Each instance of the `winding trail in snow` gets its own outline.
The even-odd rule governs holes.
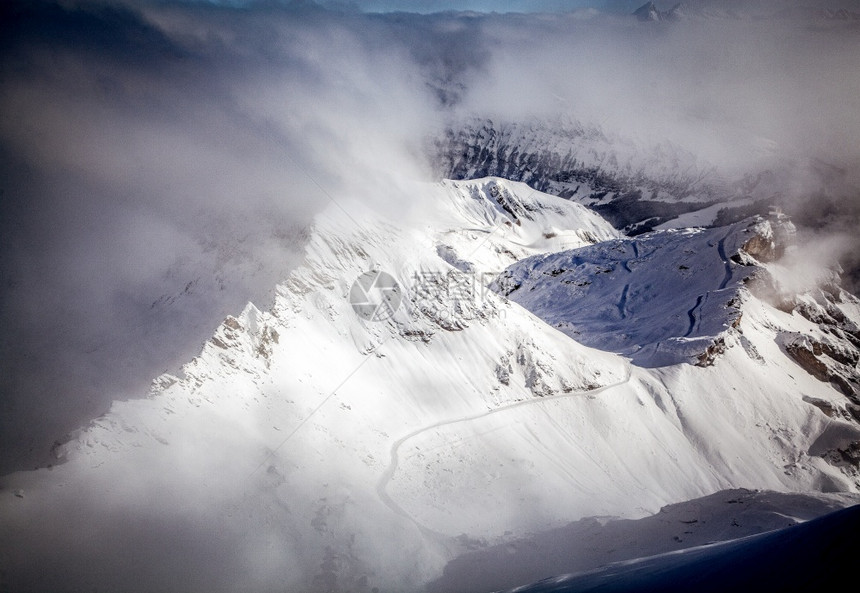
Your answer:
[[[689,337],[692,333],[694,331],[697,320],[695,313],[696,311],[701,305],[705,295],[700,295],[697,299],[696,303],[688,312],[690,323],[687,331],[684,335],[684,337]]]
[[[376,490],[380,499],[390,510],[414,523],[421,532],[436,539],[451,539],[450,538],[423,525],[394,500],[387,492],[387,488],[397,470],[399,462],[399,450],[404,443],[428,431],[455,424],[479,420],[489,416],[519,408],[567,398],[595,395],[627,384],[632,378],[632,364],[628,362],[625,365],[626,376],[620,381],[590,390],[572,392],[519,401],[510,404],[472,415],[462,416],[437,422],[412,431],[395,441],[391,446],[389,456],[389,463],[377,482]]]
[[[627,315],[626,310],[627,299],[629,288],[629,284],[625,284],[621,294],[619,302],[617,306],[622,320],[626,319]]]
[[[622,265],[628,273],[633,273],[629,265],[631,261],[639,258],[639,250],[638,245],[634,239],[631,243],[631,246],[633,250],[633,257],[626,260],[622,261]]]
[[[725,241],[731,233],[729,233],[719,240],[717,247],[719,255],[724,264],[725,270],[725,275],[719,287],[720,290],[724,289],[731,280],[733,276],[733,273],[730,260],[726,255],[725,248]]]
[[[731,262],[727,256],[725,250],[725,242],[731,233],[728,233],[717,242],[717,249],[719,256],[723,263],[725,272],[722,280],[719,286],[718,290],[724,290],[733,277],[733,271],[731,266]],[[696,312],[702,304],[704,299],[710,294],[706,293],[697,298],[696,304],[692,308],[688,310],[688,315],[690,323],[687,331],[683,337],[689,337],[694,331],[697,321]]]

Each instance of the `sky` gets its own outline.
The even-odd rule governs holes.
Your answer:
[[[529,13],[534,12],[562,12],[587,7],[603,7],[606,2],[582,0],[502,0],[498,1],[486,0],[430,0],[423,2],[411,0],[359,0],[356,4],[362,11],[373,12],[403,11],[408,12],[428,13],[444,11],[463,11],[496,12],[502,13],[509,12]]]
[[[276,286],[298,263],[315,214],[344,195],[394,211],[409,205],[402,188],[415,179],[439,179],[429,148],[444,131],[474,117],[517,122],[571,117],[647,147],[669,141],[711,164],[729,179],[780,170],[783,199],[825,232],[853,233],[857,202],[860,123],[860,32],[856,24],[786,19],[773,21],[714,19],[659,25],[640,23],[622,11],[560,15],[372,15],[344,9],[327,11],[308,4],[253,3],[239,7],[196,2],[40,1],[3,3],[0,26],[0,323],[0,473],[48,462],[51,444],[105,411],[113,400],[145,396],[151,379],[191,359],[224,316],[240,311],[249,300],[265,308]],[[412,3],[380,0],[357,3],[364,11],[481,9],[490,4],[478,2]],[[493,2],[495,11],[556,10],[562,2]]]
[[[505,13],[510,12],[522,13],[559,12],[567,12],[583,8],[592,7],[616,11],[625,11],[630,6],[630,12],[640,5],[633,0],[425,0],[319,0],[317,4],[336,10],[355,10],[363,12],[405,12],[425,14],[448,11],[465,11]],[[231,6],[252,5],[254,0],[211,0],[210,4]]]
[[[357,9],[364,12],[390,12],[399,11],[425,14],[446,11],[467,11],[509,13],[562,13],[591,8],[610,13],[630,14],[649,0],[320,0],[319,4],[337,9]],[[761,10],[771,12],[800,3],[795,0],[722,0],[718,2],[711,0],[688,0],[682,4],[691,5],[701,4],[708,5],[716,5],[739,10]],[[850,9],[858,6],[857,0],[829,0],[817,3],[821,6]],[[663,0],[654,3],[661,10],[667,10],[679,3],[675,0]],[[241,0],[224,0],[221,4],[249,4],[249,2]],[[806,2],[811,6],[817,4],[812,2]]]

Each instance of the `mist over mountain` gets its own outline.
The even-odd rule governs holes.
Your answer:
[[[55,520],[99,514],[102,491],[147,543],[145,558],[168,575],[139,583],[229,590],[255,581],[263,591],[287,573],[314,590],[379,586],[386,591],[406,577],[415,590],[434,579],[453,556],[505,539],[496,522],[517,535],[594,515],[644,516],[670,504],[740,487],[847,495],[856,492],[857,384],[860,193],[860,18],[856,2],[807,3],[802,0],[542,3],[533,13],[523,3],[441,2],[209,2],[105,0],[13,1],[0,6],[0,420],[3,538],[57,568],[49,576],[20,573],[49,588],[120,539],[103,582],[80,570],[73,586],[123,586],[128,578],[118,559],[131,547],[122,519],[101,521],[92,542],[64,559],[48,541],[72,543],[78,532],[27,523],[56,501]],[[357,320],[347,301],[352,283],[363,271],[389,271],[402,289],[403,316],[377,324]],[[449,310],[449,277],[472,278],[486,299]],[[354,397],[323,407],[341,379],[369,361],[376,374],[349,387]],[[174,535],[195,553],[187,566],[174,565],[159,546]],[[615,436],[619,417],[641,448],[626,459]],[[206,544],[219,524],[242,551]],[[188,499],[201,509],[184,515],[149,503],[162,495],[180,510]],[[253,535],[231,513],[251,497]],[[253,559],[277,544],[290,553],[256,568]],[[368,558],[395,557],[399,572],[387,574]],[[432,277],[430,296],[421,301],[414,283]],[[475,442],[465,457],[445,443]],[[546,490],[524,488],[545,470]],[[66,499],[52,475],[76,485]],[[550,428],[542,398],[562,419]],[[235,465],[220,478],[211,478],[226,459]],[[125,480],[141,493],[109,489]],[[560,491],[569,507],[552,503]]]

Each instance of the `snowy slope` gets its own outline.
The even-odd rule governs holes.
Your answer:
[[[800,367],[780,340],[786,328],[836,343],[805,317],[778,309],[748,294],[739,327],[724,334],[724,349],[706,369],[684,363],[650,370],[633,365],[625,356],[584,346],[517,304],[486,289],[493,279],[514,262],[552,252],[623,245],[613,227],[579,204],[537,192],[520,183],[490,178],[412,187],[418,206],[391,219],[349,200],[339,201],[319,217],[302,265],[280,287],[271,311],[248,305],[240,315],[227,318],[179,377],[159,376],[148,399],[120,402],[56,451],[65,463],[3,477],[0,501],[0,559],[5,588],[13,590],[163,590],[416,591],[441,574],[446,563],[467,549],[534,533],[592,515],[646,516],[666,505],[736,486],[782,491],[857,491],[857,468],[838,456],[860,438],[845,395]],[[403,300],[393,317],[367,322],[349,305],[353,280],[369,270],[384,270],[397,280]],[[855,298],[839,294],[843,327],[860,312]]]
[[[738,489],[722,491],[712,495],[664,507],[654,515],[635,520],[600,517],[585,518],[557,529],[473,551],[459,557],[446,566],[443,576],[428,587],[428,593],[462,593],[507,589],[542,580],[548,576],[588,572],[607,565],[743,538],[795,525],[840,509],[847,504],[858,503],[859,495],[814,494],[792,494]]]
[[[535,584],[512,589],[509,593],[579,593],[591,591],[632,593],[657,591],[666,592],[783,591],[840,590],[854,578],[856,532],[860,526],[860,506],[853,506],[804,523],[767,533],[721,544],[710,545],[628,562],[616,563],[588,573],[549,578]]]
[[[501,292],[581,343],[627,355],[638,365],[659,366],[695,361],[722,332],[739,321],[741,297],[740,289],[756,268],[737,264],[729,258],[755,235],[748,224],[741,223],[725,228],[654,232],[637,237],[605,242],[591,247],[529,258],[512,266],[498,280],[496,286]]]

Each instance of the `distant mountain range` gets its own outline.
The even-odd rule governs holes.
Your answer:
[[[675,21],[691,18],[720,18],[731,19],[754,18],[800,18],[818,20],[818,19],[844,21],[853,21],[860,20],[860,13],[846,8],[829,8],[814,4],[802,5],[792,2],[716,2],[709,0],[690,0],[672,5],[671,8],[661,10],[654,2],[647,2],[631,13],[642,21]]]

